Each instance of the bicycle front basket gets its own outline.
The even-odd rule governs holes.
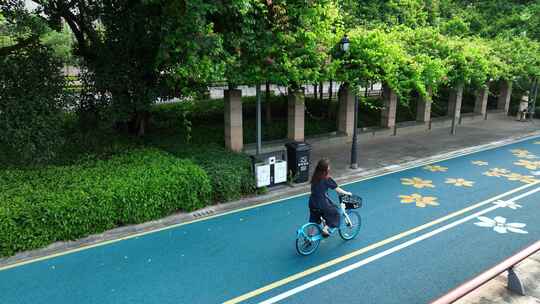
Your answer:
[[[346,209],[357,209],[362,207],[362,199],[361,197],[356,195],[352,195],[344,199],[343,202],[345,203]]]

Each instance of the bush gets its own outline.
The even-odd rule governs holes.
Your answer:
[[[216,144],[208,143],[201,145],[187,145],[178,138],[180,135],[166,137],[161,135],[157,137],[149,139],[148,144],[163,149],[180,158],[190,159],[204,169],[210,179],[212,187],[212,200],[215,202],[224,202],[241,198],[244,195],[255,193],[256,190],[255,181],[251,168],[251,160],[247,155],[231,152]]]
[[[251,161],[247,156],[240,154],[228,152],[222,148],[214,147],[209,147],[203,150],[193,151],[192,157],[195,162],[205,169],[211,181],[213,192],[213,202],[225,202],[238,199],[245,195],[254,193],[256,191],[255,180],[251,170]]]
[[[53,58],[52,52],[46,47],[35,45],[0,58],[0,110],[0,163],[35,163],[47,161],[52,158],[63,141],[61,134],[63,109],[67,99],[64,90],[64,80],[61,70],[61,64],[58,60]]]
[[[208,204],[212,190],[209,178],[201,168],[189,160],[181,160],[159,151],[148,149],[128,153],[109,159],[62,167],[49,167],[41,169],[9,170],[0,171],[0,255],[7,256],[19,251],[42,247],[56,241],[72,240],[94,233],[99,233],[120,225],[139,223],[163,217],[179,210],[190,211],[203,207]]]

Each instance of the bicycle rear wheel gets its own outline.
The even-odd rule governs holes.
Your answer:
[[[350,225],[346,223],[344,223],[340,226],[339,231],[340,236],[345,240],[350,240],[356,237],[358,234],[361,227],[361,218],[358,212],[351,210],[346,210],[347,214],[349,217],[351,221]],[[345,221],[345,218],[342,220]]]
[[[321,237],[320,238],[321,231],[319,225],[314,223],[310,223],[303,226],[301,230],[298,234],[296,240],[296,249],[299,254],[306,256],[312,254],[318,247],[320,243]]]

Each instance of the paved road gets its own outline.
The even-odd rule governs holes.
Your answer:
[[[296,254],[294,247],[295,230],[307,219],[307,196],[303,195],[276,202],[103,245],[10,268],[0,269],[0,303],[222,303],[277,303],[341,303],[347,301],[354,303],[424,303],[442,294],[540,238],[540,182],[534,175],[540,167],[540,142],[539,138],[374,178],[345,185],[346,189],[363,196],[366,204],[360,211],[363,218],[363,226],[358,239],[346,242],[335,236],[323,241],[318,251],[307,258]]]

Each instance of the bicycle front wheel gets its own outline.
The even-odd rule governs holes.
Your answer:
[[[347,214],[350,220],[350,223],[347,223],[345,218],[343,218],[344,223],[340,226],[339,233],[341,237],[345,240],[350,240],[356,237],[358,234],[361,227],[361,218],[358,212],[351,210],[346,210]]]
[[[306,256],[312,254],[318,247],[321,239],[320,235],[321,233],[319,225],[312,223],[302,226],[302,230],[298,233],[296,241],[296,249],[299,254]]]

